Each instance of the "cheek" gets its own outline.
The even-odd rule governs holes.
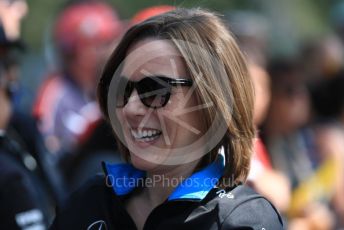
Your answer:
[[[184,108],[185,113],[183,114],[182,119],[186,121],[191,126],[195,128],[192,133],[197,136],[200,137],[205,133],[205,129],[206,123],[204,114],[204,110],[207,105],[199,102],[198,101],[195,94],[193,95],[192,95],[190,99]],[[199,131],[197,134],[195,132],[196,130]],[[188,112],[191,111],[193,112]],[[188,130],[191,131],[193,130]]]
[[[189,142],[194,141],[202,137],[205,132],[205,123],[203,114],[202,110],[196,101],[196,98],[192,96],[185,104],[185,98],[183,94],[173,95],[173,96],[168,104],[164,108],[159,111],[159,116],[163,118],[168,133],[172,140],[179,144],[184,145],[190,144]],[[192,112],[187,112],[191,110],[196,110]]]
[[[190,126],[186,131],[190,134],[188,135],[194,139],[196,139],[201,138],[204,133],[205,135],[206,130],[205,125],[206,123],[203,115],[200,109],[197,111],[185,114],[182,119]]]

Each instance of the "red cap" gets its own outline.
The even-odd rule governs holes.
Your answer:
[[[87,45],[91,45],[96,43],[109,42],[117,38],[122,32],[123,27],[122,24],[113,8],[104,3],[96,2],[88,2],[86,3],[80,3],[69,7],[64,10],[59,17],[56,23],[54,32],[55,39],[60,49],[64,52],[75,52],[77,47]]]

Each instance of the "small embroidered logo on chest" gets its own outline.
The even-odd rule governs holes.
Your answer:
[[[226,191],[222,189],[222,190],[217,191],[216,194],[219,194],[217,195],[221,198],[227,197],[226,198],[230,199],[234,199],[234,194],[230,193],[232,192],[226,193]]]
[[[99,221],[96,221],[90,225],[89,226],[87,229],[88,230],[106,230],[108,229],[106,224],[105,221],[101,220],[97,220]]]

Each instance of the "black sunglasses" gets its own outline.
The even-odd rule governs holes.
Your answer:
[[[150,76],[144,78],[137,82],[128,80],[126,77],[120,77],[119,86],[121,89],[117,92],[116,105],[117,108],[122,108],[127,104],[130,97],[134,89],[136,89],[138,93],[140,99],[142,103],[146,106],[150,108],[160,108],[165,106],[169,100],[171,94],[172,86],[192,86],[193,82],[191,79],[174,79],[163,76]]]

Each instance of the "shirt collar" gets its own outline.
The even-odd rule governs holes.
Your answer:
[[[217,160],[207,166],[201,170],[193,174],[188,178],[184,180],[178,185],[174,191],[168,198],[169,201],[182,199],[201,200],[205,198],[212,188],[214,188],[217,183],[223,174],[224,168],[224,157],[219,153]],[[145,181],[145,172],[141,170],[136,169],[130,164],[111,164],[103,162],[103,168],[106,175],[106,181],[107,185],[111,185],[116,195],[120,196],[127,195],[140,185],[144,185]]]

